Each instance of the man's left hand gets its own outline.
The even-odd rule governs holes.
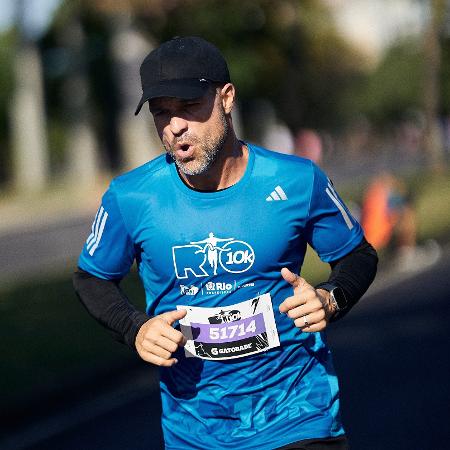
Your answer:
[[[324,330],[335,311],[333,306],[330,301],[330,295],[328,291],[321,289],[316,289],[300,276],[295,274],[286,268],[282,268],[281,274],[286,281],[292,285],[294,291],[294,295],[287,298],[281,303],[279,309],[281,313],[284,313],[294,321],[295,326],[306,332],[318,332]]]

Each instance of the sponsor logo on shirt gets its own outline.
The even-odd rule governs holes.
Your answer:
[[[190,275],[196,277],[204,277],[216,275],[222,271],[230,273],[242,273],[250,269],[254,262],[255,258],[255,254],[251,245],[244,241],[236,239],[232,237],[226,238],[220,238],[215,236],[211,231],[208,237],[199,241],[193,241],[188,244],[173,246],[172,249],[173,260],[175,273],[178,279],[186,279]]]
[[[194,285],[188,285],[180,284],[179,286],[181,295],[194,296],[198,294],[201,289],[201,295],[214,295],[227,294],[239,289],[252,287],[256,286],[254,282],[250,282],[238,285],[236,280],[230,282],[224,282],[218,281],[214,282],[210,281],[201,286],[200,288]]]
[[[266,201],[285,201],[289,198],[287,196],[280,185],[279,185],[275,187],[274,191],[272,191],[270,195],[266,198]]]
[[[181,295],[194,296],[199,292],[199,288],[195,286],[190,286],[180,285],[180,291]]]
[[[242,288],[253,287],[255,286],[255,283],[253,282],[248,282],[250,283],[246,283],[242,285],[238,286],[238,289]]]
[[[233,284],[229,283],[221,282],[209,282],[205,284],[204,288],[207,295],[210,294],[220,294],[229,293],[233,291]]]

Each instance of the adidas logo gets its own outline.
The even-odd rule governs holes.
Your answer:
[[[278,185],[279,186],[276,186],[274,191],[266,198],[266,201],[273,201],[286,200],[288,199],[285,193],[282,188]]]

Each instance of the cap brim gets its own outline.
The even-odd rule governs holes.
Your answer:
[[[193,79],[184,79],[182,80],[173,80],[161,82],[155,85],[144,87],[143,94],[135,112],[135,116],[139,113],[144,103],[152,99],[166,97],[183,99],[188,100],[202,97],[207,91],[209,84],[207,80]]]

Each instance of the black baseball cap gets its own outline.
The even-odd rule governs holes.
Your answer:
[[[163,97],[171,97],[189,100],[203,96],[208,88],[210,82],[220,82],[227,83],[231,81],[227,64],[217,47],[200,37],[176,37],[162,44],[147,55],[140,67],[140,72],[143,94],[135,112],[136,116],[145,102],[151,99]]]

